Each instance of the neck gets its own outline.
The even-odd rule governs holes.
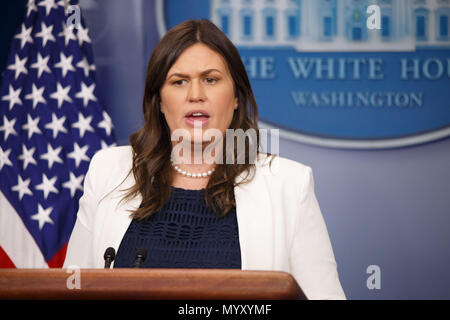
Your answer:
[[[205,149],[209,143],[196,144],[194,143],[183,144],[182,142],[173,144],[172,153],[172,164],[177,166],[182,169],[191,172],[206,172],[215,168],[216,164],[214,159],[206,159],[205,153]],[[210,158],[216,157],[215,156],[214,150]]]

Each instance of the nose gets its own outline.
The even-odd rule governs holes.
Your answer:
[[[196,79],[192,81],[191,82],[191,83],[188,94],[188,98],[189,102],[201,102],[205,101],[206,98],[204,90],[200,82],[201,81]]]

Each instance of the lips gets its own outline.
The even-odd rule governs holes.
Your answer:
[[[190,110],[186,115],[186,117],[204,117],[209,118],[209,114],[206,111],[202,110]]]
[[[196,125],[204,126],[209,120],[210,116],[209,115],[206,111],[202,110],[191,110],[186,114],[185,118],[188,125],[193,127]]]

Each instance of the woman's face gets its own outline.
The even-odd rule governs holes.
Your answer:
[[[214,128],[219,130],[223,135],[232,122],[234,110],[238,107],[238,102],[234,92],[233,80],[223,57],[202,43],[197,43],[187,48],[179,57],[169,70],[160,92],[161,102],[161,111],[164,115],[171,132],[177,129],[186,129],[190,135],[190,141],[198,141],[194,137],[194,126],[203,130]]]

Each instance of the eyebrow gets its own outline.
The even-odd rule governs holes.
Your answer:
[[[183,78],[189,78],[189,75],[180,73],[173,73],[175,74],[171,74],[168,78],[167,76],[167,80],[171,78],[172,77],[177,76]],[[220,73],[223,73],[220,70],[216,69],[208,69],[200,73],[201,77],[202,76],[206,75],[214,71],[216,71]]]

